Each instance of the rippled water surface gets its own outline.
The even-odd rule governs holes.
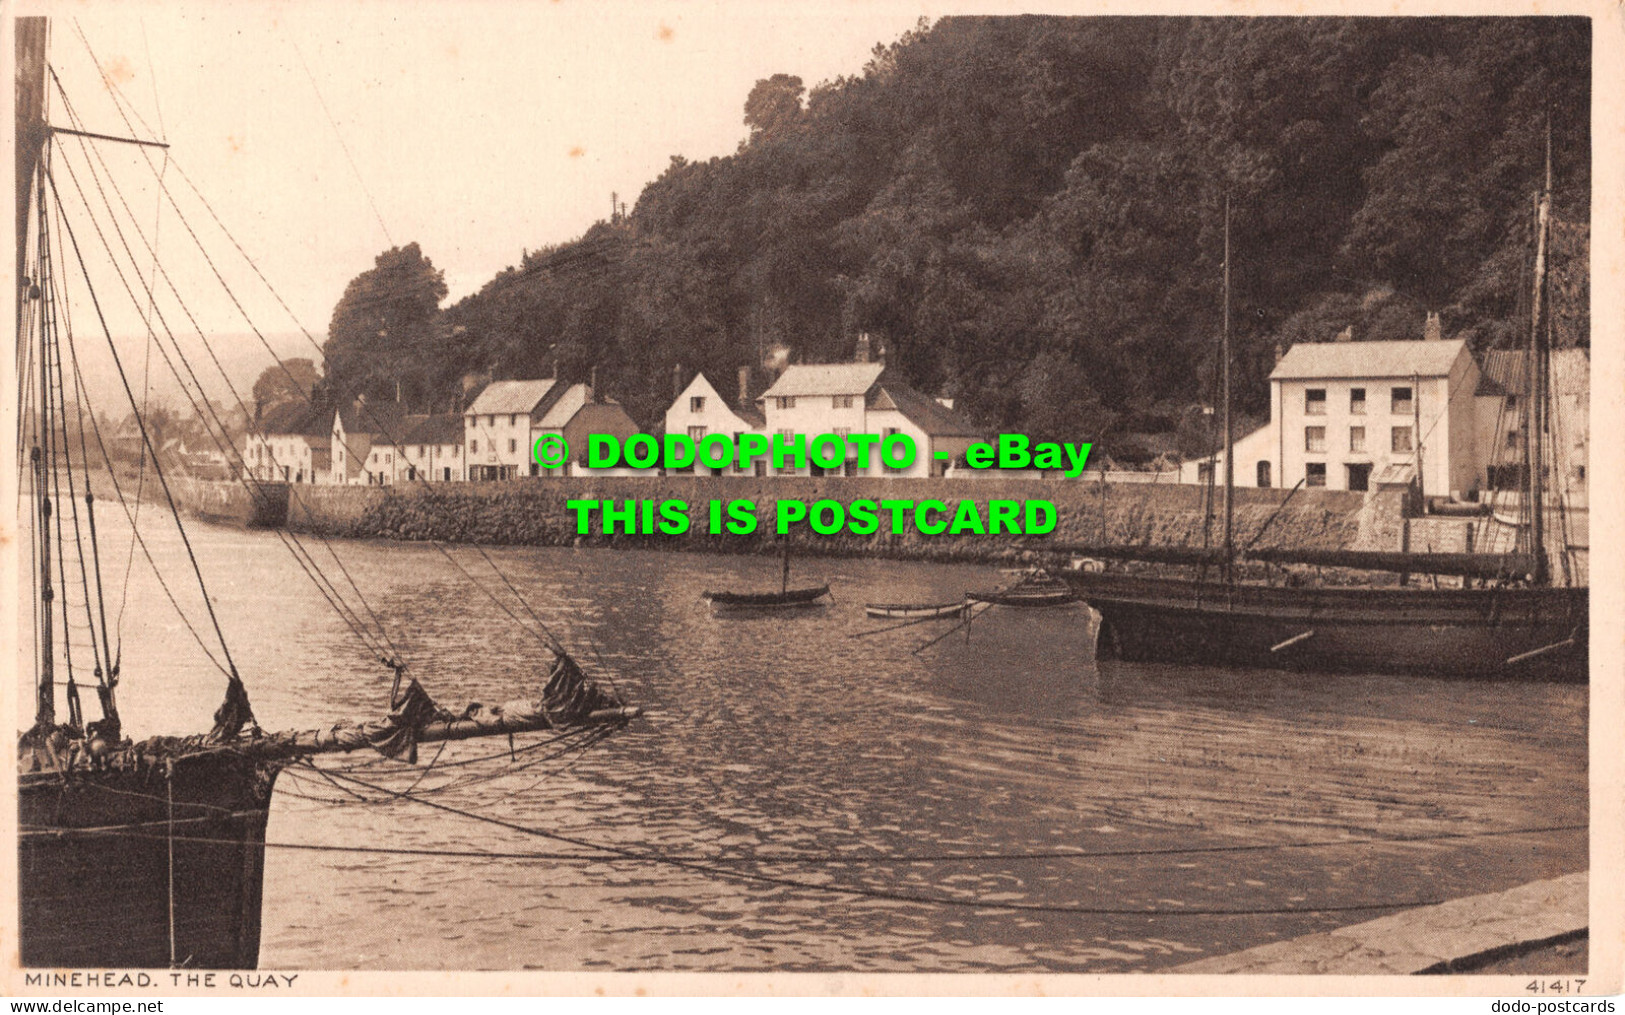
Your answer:
[[[746,557],[502,548],[487,552],[591,672],[606,673],[646,717],[591,749],[550,760],[532,741],[475,741],[424,751],[419,768],[363,757],[323,760],[323,769],[467,813],[440,810],[295,767],[280,780],[267,837],[273,842],[383,848],[398,852],[268,850],[261,963],[266,968],[458,968],[1136,972],[1384,915],[1376,906],[1477,894],[1586,867],[1584,830],[1483,834],[1584,824],[1586,688],[1146,666],[1096,674],[1087,609],[993,610],[936,646],[914,651],[948,627],[934,622],[868,637],[863,601],[943,601],[1002,579],[990,569],[858,560],[800,561],[795,581],[831,581],[836,604],[780,616],[722,619],[700,601],[701,590],[776,588],[778,561]],[[193,540],[260,723],[271,730],[381,713],[391,682],[295,566],[276,534],[193,526]],[[536,680],[538,642],[430,545],[345,542],[342,560],[429,691],[445,705],[519,698]],[[206,729],[224,682],[180,624],[138,554],[123,629],[123,713],[133,735]],[[539,859],[523,854],[591,852],[526,830],[667,857],[672,863]],[[157,527],[148,538],[161,561],[185,567],[177,541]],[[455,560],[507,596],[474,549],[455,548]],[[198,616],[196,588],[169,566],[174,592]]]

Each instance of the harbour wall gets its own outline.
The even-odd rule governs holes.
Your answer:
[[[416,485],[400,487],[298,486],[290,492],[288,527],[331,536],[507,545],[632,547],[729,553],[777,552],[782,545],[774,531],[775,501],[940,500],[952,507],[958,500],[1043,500],[1054,504],[1058,524],[1044,540],[1071,543],[1121,543],[1178,546],[1202,546],[1205,489],[1200,486],[995,477],[970,479],[851,477],[622,476],[616,477],[527,478],[502,482]],[[1235,545],[1274,547],[1388,549],[1395,527],[1403,528],[1400,501],[1341,491],[1258,489],[1236,489]],[[913,530],[864,536],[848,533],[818,535],[799,524],[791,528],[790,543],[803,555],[874,555],[905,559],[956,560],[1020,560],[1036,543],[1019,536],[925,535]],[[681,535],[600,534],[579,535],[570,500],[678,500],[688,504],[689,530]],[[757,506],[758,530],[752,535],[709,534],[707,513],[710,500],[748,500]],[[1222,537],[1217,509],[1209,537],[1216,546]]]

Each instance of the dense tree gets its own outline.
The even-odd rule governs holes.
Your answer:
[[[1231,209],[1232,317],[1238,409],[1267,412],[1267,377],[1277,344],[1328,340],[1350,327],[1356,340],[1417,336],[1430,310],[1482,349],[1507,344],[1526,329],[1531,198],[1542,182],[1549,123],[1558,221],[1552,239],[1554,318],[1560,343],[1587,343],[1590,25],[1576,18],[974,18],[928,22],[876,51],[862,73],[811,87],[787,73],[761,79],[743,100],[749,137],[734,155],[695,162],[675,156],[624,221],[600,224],[578,240],[531,254],[437,318],[432,309],[445,289],[415,246],[388,253],[345,294],[328,347],[334,385],[390,396],[397,377],[410,397],[454,397],[462,374],[595,376],[646,426],[659,422],[673,379],[703,369],[719,384],[781,344],[805,362],[846,358],[861,330],[885,345],[888,364],[931,393],[948,396],[989,426],[1107,440],[1126,433],[1175,434],[1182,446],[1200,443],[1201,405],[1214,403],[1226,201]],[[380,324],[379,292],[405,293],[398,315]]]
[[[265,369],[254,383],[252,391],[253,404],[256,415],[262,415],[283,404],[309,400],[320,378],[319,372],[310,358],[290,358],[282,360],[276,365]]]
[[[441,394],[435,383],[444,381],[446,331],[438,307],[448,292],[442,274],[422,253],[416,242],[378,254],[373,267],[352,279],[334,311],[324,349],[333,394],[342,400],[361,394],[373,399],[392,399],[399,392],[404,402],[416,406],[430,405]]]

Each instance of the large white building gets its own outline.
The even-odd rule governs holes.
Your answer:
[[[1526,351],[1485,352],[1481,364],[1462,341],[1433,337],[1418,341],[1305,343],[1292,346],[1271,372],[1271,418],[1269,424],[1235,440],[1237,486],[1315,487],[1364,491],[1377,475],[1421,477],[1424,495],[1463,497],[1487,490],[1519,490],[1528,482],[1523,427],[1527,426]],[[1589,356],[1584,349],[1565,349],[1552,352],[1552,409],[1547,456],[1548,489],[1560,490],[1575,504],[1586,491],[1589,396]],[[1180,473],[1181,482],[1205,482],[1207,459],[1184,463]],[[1214,457],[1222,476],[1223,452]]]
[[[986,436],[945,404],[920,393],[885,372],[884,363],[858,362],[789,366],[760,398],[765,420],[764,431],[768,436],[802,434],[809,440],[821,433],[890,435],[903,432],[913,439],[917,453],[911,466],[895,470],[882,465],[877,450],[866,469],[849,458],[838,474],[905,477],[942,476],[950,463],[962,457],[968,445]],[[775,474],[823,474],[824,470],[813,467],[775,469]]]
[[[1481,371],[1463,340],[1429,340],[1303,343],[1292,346],[1271,372],[1271,423],[1237,440],[1235,474],[1237,486],[1318,488],[1367,491],[1376,475],[1420,475],[1425,496],[1461,495],[1483,486],[1483,468],[1479,457],[1475,397]],[[1203,463],[1186,463],[1181,480],[1200,481]],[[1215,457],[1222,476],[1224,454]]]

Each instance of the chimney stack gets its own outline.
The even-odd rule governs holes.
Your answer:
[[[596,365],[590,369],[590,374],[588,400],[594,402],[598,401],[596,379]]]
[[[870,363],[871,351],[871,341],[868,332],[863,332],[858,335],[853,362],[861,364]]]
[[[1274,362],[1277,366],[1285,356],[1285,347],[1280,343],[1274,344]]]
[[[672,373],[673,399],[676,399],[681,393],[683,389],[682,376],[682,368],[680,363],[674,363]]]
[[[1337,335],[1335,341],[1340,342],[1349,342],[1353,341],[1354,329],[1353,325],[1349,325]]]
[[[1431,311],[1427,313],[1423,336],[1425,341],[1442,341],[1442,324],[1439,312]]]
[[[745,409],[751,405],[750,388],[752,369],[748,364],[738,369],[738,406]]]

